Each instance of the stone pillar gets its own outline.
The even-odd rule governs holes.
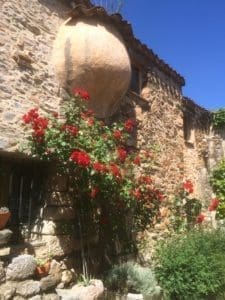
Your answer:
[[[76,219],[74,207],[73,196],[69,191],[69,175],[60,175],[55,168],[54,168],[49,171],[44,199],[44,204],[40,211],[39,216],[32,229],[32,245],[39,244],[35,249],[35,255],[39,257],[46,257],[50,255],[55,257],[59,257],[71,254],[75,250],[79,248],[79,241],[74,238],[74,231]]]

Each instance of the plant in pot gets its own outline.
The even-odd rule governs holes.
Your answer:
[[[0,230],[4,228],[8,221],[11,215],[11,213],[7,207],[0,207]]]
[[[49,257],[45,259],[36,259],[37,265],[36,270],[36,274],[38,278],[41,278],[47,276],[49,272],[51,264],[51,258]]]

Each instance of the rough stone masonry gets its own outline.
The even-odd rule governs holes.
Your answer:
[[[154,176],[157,183],[167,191],[173,192],[176,187],[185,179],[192,179],[196,186],[196,196],[205,201],[209,200],[212,193],[208,181],[211,170],[221,158],[225,156],[225,137],[224,132],[219,132],[215,135],[211,128],[210,122],[206,122],[210,117],[210,112],[203,109],[193,102],[184,98],[181,89],[183,83],[175,81],[178,75],[152,52],[130,35],[126,39],[126,33],[130,30],[128,25],[121,21],[124,26],[124,38],[130,53],[132,64],[139,63],[143,75],[148,68],[147,80],[142,82],[141,96],[134,93],[128,94],[121,108],[121,115],[125,117],[134,117],[139,121],[135,146],[140,147],[149,147],[155,144],[158,148],[157,162],[154,167]],[[58,84],[55,77],[51,62],[53,42],[60,25],[65,19],[65,13],[69,10],[68,1],[52,0],[0,0],[0,152],[14,153],[23,136],[21,117],[27,110],[36,106],[41,108],[43,112],[57,111],[61,100]],[[51,245],[60,257],[71,252],[78,246],[78,241],[73,241],[70,234],[59,236],[55,225],[59,219],[67,220],[73,217],[67,186],[63,178],[59,178],[61,188],[57,188],[55,183],[49,186],[41,221],[43,226],[41,234],[33,229],[34,239],[38,234],[44,245],[38,249],[40,255],[48,250],[46,244]],[[51,179],[55,179],[53,174]]]
[[[50,63],[52,46],[57,30],[63,19],[63,15],[69,8],[64,1],[40,0],[23,0],[19,1],[15,0],[9,1],[1,0],[0,3],[0,71],[0,149],[6,151],[14,151],[22,136],[21,116],[29,109],[36,106],[43,108],[46,112],[58,109],[59,97],[58,98],[59,88],[57,83],[54,77],[54,73]]]

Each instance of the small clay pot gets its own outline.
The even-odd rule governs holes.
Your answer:
[[[0,231],[2,228],[3,230],[8,221],[11,215],[11,212],[7,212],[5,213],[0,213]]]
[[[47,276],[49,272],[51,263],[52,262],[48,261],[44,264],[36,267],[36,274],[38,278],[41,278]]]

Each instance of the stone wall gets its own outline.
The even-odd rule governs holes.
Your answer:
[[[184,154],[184,172],[186,179],[190,179],[194,184],[194,194],[197,198],[201,199],[204,205],[207,206],[210,200],[213,195],[209,180],[213,170],[221,159],[225,158],[225,134],[224,130],[214,130],[212,124],[212,113],[201,107],[188,98],[184,98],[183,102],[184,118],[184,137],[185,141]]]
[[[37,106],[47,112],[58,109],[60,99],[58,86],[50,63],[53,40],[68,8],[65,1],[37,0],[22,0],[18,6],[16,1],[4,1],[0,12],[1,26],[1,35],[0,54],[2,59],[0,65],[0,73],[4,74],[0,79],[0,109],[1,113],[0,128],[0,149],[8,151],[14,151],[22,135],[22,126],[18,126],[22,116],[29,108]],[[159,149],[158,164],[155,168],[159,184],[171,191],[176,183],[181,180],[183,170],[182,161],[183,137],[182,128],[183,124],[182,113],[180,109],[181,97],[180,87],[154,66],[154,72],[149,74],[148,83],[143,92],[142,98],[147,100],[149,108],[143,108],[143,103],[136,105],[133,112],[139,121],[139,127],[137,139],[137,147],[152,144],[157,145]]]
[[[207,151],[208,144],[207,141],[207,137],[209,136],[211,123],[211,116],[209,112],[195,104],[194,102],[188,99],[184,99],[183,103],[184,107],[184,135],[185,143],[184,156],[184,160],[185,174],[186,178],[192,181],[194,185],[194,195],[198,198],[202,199],[209,198],[211,193],[211,190],[208,183]]]
[[[182,182],[183,174],[183,118],[181,108],[181,103],[182,95],[179,88],[174,86],[169,82],[163,80],[153,72],[148,74],[147,86],[142,91],[142,95],[150,102],[150,109],[146,113],[142,115],[141,126],[139,133],[138,145],[140,147],[144,145],[156,145],[158,152],[156,159],[157,164],[155,170],[157,181],[161,187],[165,189],[168,193],[173,191],[181,180]]]
[[[212,194],[209,182],[209,177],[213,168],[221,158],[225,156],[225,133],[221,131],[213,132],[211,125],[211,114],[188,99],[183,98],[181,88],[183,80],[177,82],[175,77],[170,77],[169,67],[166,68],[167,73],[163,74],[163,68],[160,68],[143,56],[140,70],[143,76],[148,68],[148,76],[142,80],[144,84],[140,96],[130,91],[126,96],[116,117],[121,119],[136,118],[138,127],[129,145],[140,149],[143,148],[150,151],[154,164],[150,166],[144,164],[136,171],[141,172],[142,168],[148,169],[156,184],[168,194],[173,194],[184,179],[191,179],[195,186],[195,195],[207,204]],[[19,6],[17,0],[0,0],[1,4],[0,17],[0,58],[0,151],[4,151],[14,153],[23,134],[21,116],[30,108],[39,107],[46,112],[59,110],[61,97],[51,64],[52,45],[59,27],[65,17],[65,13],[69,8],[68,1],[52,0],[21,0]],[[52,251],[55,257],[68,256],[80,248],[79,234],[75,234],[74,224],[78,224],[77,213],[73,207],[73,196],[70,192],[69,178],[65,176],[58,176],[55,170],[46,170],[46,178],[49,178],[45,192],[44,203],[38,212],[29,243],[35,255],[39,257],[45,257]],[[20,248],[0,249],[0,256],[21,254],[24,249],[24,245]],[[95,235],[93,239],[89,241],[94,252]],[[155,239],[161,234],[157,231],[153,233]],[[134,50],[131,59],[136,58]],[[162,60],[159,65],[163,65]],[[136,55],[140,57],[141,53]]]
[[[68,9],[64,1],[56,0],[22,0],[19,7],[15,1],[4,1],[0,14],[2,37],[0,49],[1,53],[0,72],[4,74],[0,81],[0,108],[2,113],[0,123],[0,150],[11,152],[15,150],[22,135],[21,116],[30,108],[36,106],[47,112],[58,109],[60,100],[59,89],[50,63],[52,46],[58,28],[64,17],[64,13]],[[127,95],[121,110],[124,118],[136,118],[138,122],[138,129],[131,146],[148,149],[153,153],[155,163],[150,175],[154,177],[156,184],[168,192],[172,192],[178,183],[183,180],[183,123],[181,107],[181,87],[174,80],[156,66],[152,65],[151,71],[148,75],[147,82],[142,91],[141,97],[133,93]],[[71,194],[69,193],[68,178],[60,178],[53,172],[50,176],[43,206],[38,213],[35,225],[32,229],[32,235],[29,242],[36,256],[41,257],[47,256],[49,252],[53,252],[56,257],[72,254],[75,250],[80,248],[79,236],[72,234],[71,222],[77,223],[76,214],[71,203]],[[147,60],[145,68],[149,67]],[[21,253],[19,248],[17,254]],[[152,151],[153,147],[157,151]]]
[[[179,182],[182,182],[183,176],[183,151],[184,147],[183,130],[183,121],[181,105],[182,96],[179,89],[170,85],[168,81],[162,79],[154,72],[149,72],[147,82],[145,86],[142,90],[141,97],[131,92],[128,99],[133,101],[128,102],[130,109],[126,107],[125,110],[127,117],[135,117],[138,123],[138,129],[136,135],[136,148],[149,150],[152,155],[152,161],[153,163],[150,174],[154,177],[156,185],[160,186],[165,192],[169,193],[173,191]],[[143,167],[148,169],[148,166],[143,165]]]
[[[53,260],[46,262],[40,268],[40,263],[34,259],[31,255],[24,254],[13,258],[12,260],[1,262],[0,267],[0,299],[15,299],[21,300],[25,299],[48,300],[59,300],[60,298],[55,291],[55,287],[61,288],[68,287],[74,284],[76,279],[76,275],[73,269],[69,270],[66,270],[63,264]]]
[[[49,63],[51,59],[52,44],[59,26],[65,17],[65,13],[69,8],[66,1],[54,0],[22,0],[18,2],[17,0],[0,0],[0,33],[1,37],[0,44],[0,113],[0,150],[13,151],[21,138],[22,132],[22,127],[18,126],[21,121],[21,116],[29,109],[35,107],[40,107],[46,111],[57,110],[59,99],[58,95],[59,87],[54,77],[54,73]]]

